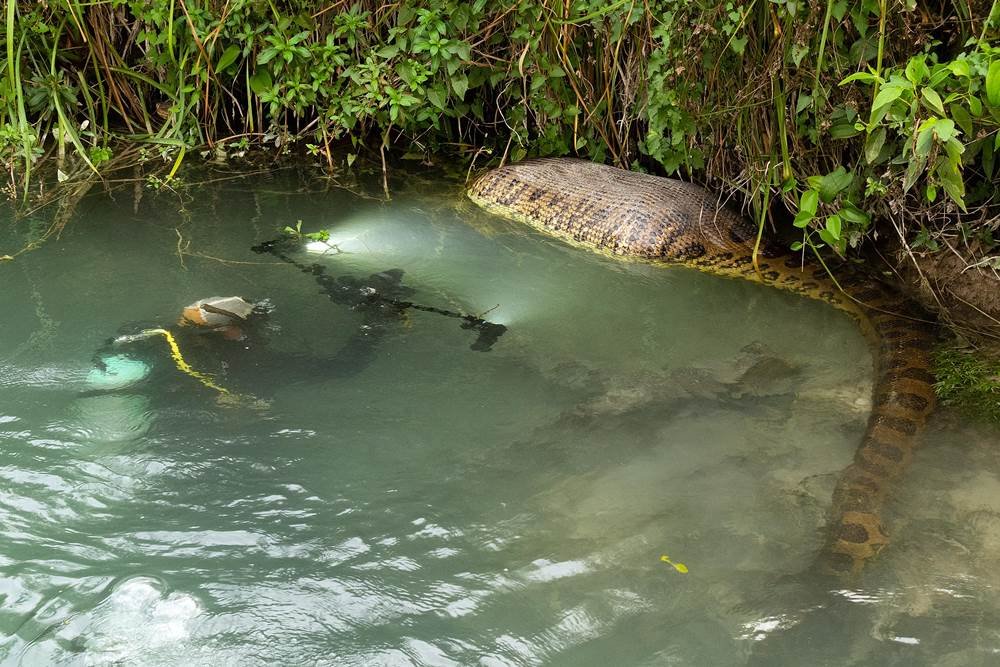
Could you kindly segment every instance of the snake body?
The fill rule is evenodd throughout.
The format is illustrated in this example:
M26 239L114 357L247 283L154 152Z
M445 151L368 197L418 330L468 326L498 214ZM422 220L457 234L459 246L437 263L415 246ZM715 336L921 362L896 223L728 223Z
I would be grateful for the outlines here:
M472 201L490 212L597 251L648 262L685 266L716 275L743 278L825 301L855 318L874 345L877 372L872 413L854 459L841 473L835 486L826 540L816 562L823 572L855 577L889 542L880 515L893 484L903 473L912 459L918 436L935 405L930 353L934 340L933 330L919 319L919 313L907 300L860 274L848 273L834 281L823 266L814 265L766 240L758 241L757 226L721 204L715 196L697 185L573 159L555 158L517 163L489 171L475 180L466 193Z

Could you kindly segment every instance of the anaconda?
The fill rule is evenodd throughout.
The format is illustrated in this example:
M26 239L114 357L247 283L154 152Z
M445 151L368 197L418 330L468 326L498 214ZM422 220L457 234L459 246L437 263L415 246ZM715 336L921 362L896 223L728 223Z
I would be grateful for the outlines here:
M709 273L754 281L827 302L855 318L874 345L877 374L872 413L853 461L842 471L835 486L826 541L816 561L823 572L855 577L889 542L881 516L889 491L911 462L919 434L935 405L930 354L934 333L918 310L904 298L863 275L849 272L834 280L823 266L813 264L766 239L759 241L757 225L722 204L710 192L694 184L610 167L578 159L555 158L530 161L500 167L478 177L466 191L472 201L494 214L523 223L589 249L648 262L685 266Z

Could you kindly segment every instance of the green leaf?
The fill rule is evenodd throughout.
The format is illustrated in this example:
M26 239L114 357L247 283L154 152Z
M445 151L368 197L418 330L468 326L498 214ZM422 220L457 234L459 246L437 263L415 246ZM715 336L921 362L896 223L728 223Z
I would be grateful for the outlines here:
M903 89L898 86L885 86L880 90L873 103L872 108L873 113L878 110L893 103L901 96Z
M954 137L956 133L955 122L947 118L943 118L938 120L934 127L934 131L940 141L946 142Z
M987 100L991 106L1000 108L1000 57L992 61L989 67L986 77L985 85Z
M440 110L444 110L446 105L446 93L438 87L427 89L427 97L430 102Z
M452 87L456 95L460 99L464 99L465 94L468 89L468 80L466 74L461 74L451 78Z
M910 58L905 69L905 75L908 80L915 85L918 85L930 74L925 62L925 56L921 55Z
M842 221L840 215L834 214L827 217L826 222L826 229L834 240L839 241L841 237L842 225Z
M261 95L271 89L273 85L272 79L270 73L265 67L256 71L253 76L250 77L249 82L252 91L257 95Z
M971 117L964 107L958 104L953 104L949 106L950 115L959 126L965 134L971 136L973 133L973 126Z
M969 102L969 107L972 115L978 118L982 115L983 111L982 103L978 97L974 95L970 95L968 102Z
M885 127L881 126L873 131L866 139L864 150L866 161L870 164L874 163L880 154L885 142L887 132Z
M994 166L994 147L992 143L987 140L982 141L981 160L984 174L987 179L991 179L993 176Z
M266 64L278 55L278 51L273 47L269 47L260 53L257 58L257 64Z
M398 54L400 50L400 46L397 44L393 44L389 45L386 45L379 49L376 53L380 58L386 59L390 59L394 57Z
M934 132L933 134L934 126L933 124L918 132L918 134L914 151L917 156L921 158L926 158L929 154L933 146Z
M957 165L957 164L961 163L961 156L965 151L965 147L960 141L955 138L950 138L944 145L948 156L951 161Z
M946 159L939 160L935 171L942 186L948 194L959 206L965 212L964 196L965 192L964 181L956 166Z
M853 123L839 123L831 126L829 131L832 138L837 139L844 139L856 136L860 133Z
M969 78L971 75L970 67L968 61L963 59L964 60L955 60L947 64L948 68L954 76Z
M225 71L227 67L233 63L241 52L241 48L237 45L233 44L226 48L216 65L216 71Z
M848 172L843 166L839 166L837 169L822 177L820 182L819 195L822 200L826 203L830 202L841 192L851 185L854 177L852 172Z
M926 160L923 158L918 158L910 161L906 172L904 176L903 185L904 192L907 192L916 182L919 177L923 172Z
M934 90L928 87L924 87L921 91L921 96L926 104L933 112L939 116L945 116L946 114L940 95Z
M850 203L846 203L840 210L839 215L845 220L852 224L866 228L870 223L870 216L865 212Z
M872 74L868 72L856 72L843 79L839 84L842 86L855 81L861 81L867 83L873 83L877 78Z
M811 189L805 191L800 198L799 209L799 213L807 213L810 217L814 216L818 209L819 193L815 190Z

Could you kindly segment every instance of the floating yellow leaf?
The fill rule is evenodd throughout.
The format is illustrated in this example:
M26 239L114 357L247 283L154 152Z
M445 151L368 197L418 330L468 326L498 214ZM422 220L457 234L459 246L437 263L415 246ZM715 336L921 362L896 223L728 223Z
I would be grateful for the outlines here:
M686 565L682 563L676 563L671 560L668 555L664 554L660 558L661 561L666 563L670 565L678 572L684 574L688 573L688 569Z

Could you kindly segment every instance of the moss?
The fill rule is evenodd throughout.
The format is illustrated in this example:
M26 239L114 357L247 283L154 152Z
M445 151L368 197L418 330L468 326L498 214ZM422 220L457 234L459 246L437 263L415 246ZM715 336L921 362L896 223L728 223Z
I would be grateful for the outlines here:
M1000 424L1000 360L967 347L961 347L952 342L939 346L934 355L936 379L935 387L938 397L944 405L953 406L971 418Z

